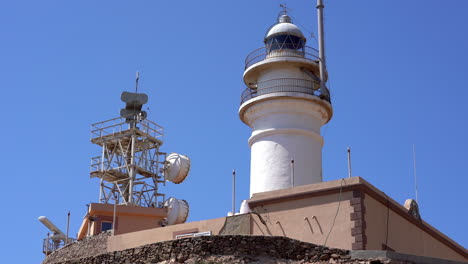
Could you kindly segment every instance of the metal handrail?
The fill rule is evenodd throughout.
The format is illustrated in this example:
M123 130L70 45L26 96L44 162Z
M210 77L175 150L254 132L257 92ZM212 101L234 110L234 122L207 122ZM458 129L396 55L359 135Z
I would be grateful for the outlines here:
M282 49L277 49L273 50L267 45L257 49L252 52L246 57L245 62L245 69L256 63L257 63L269 58L280 57L298 57L314 61L319 61L318 50L311 47L305 46L302 50Z
M260 82L255 85L252 85L252 87L248 87L242 92L241 96L241 100L240 105L247 101L258 96L268 94L280 92L291 92L308 94L313 95L330 102L330 100L328 96L322 94L319 88L319 81L294 78L281 78L277 79L273 79Z
M119 132L125 131L129 129L129 124L126 116L123 116L100 122L90 125L92 126L91 133L93 138L97 138L112 134L121 133ZM136 122L138 129L142 131L155 138L163 137L163 127L147 119L143 119L143 120ZM127 116L132 117L134 116Z
M70 238L68 238L68 242L66 245L64 241L53 241L53 240L49 238L45 238L44 240L43 238L43 253L47 255L63 247L76 241L76 239Z

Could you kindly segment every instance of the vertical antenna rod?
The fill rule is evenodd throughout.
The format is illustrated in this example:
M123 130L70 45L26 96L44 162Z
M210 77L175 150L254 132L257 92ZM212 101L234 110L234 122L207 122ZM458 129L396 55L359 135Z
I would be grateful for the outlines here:
M292 183L292 187L296 186L295 185L295 181L294 176L295 178L294 173L294 157L292 157L291 160L291 169Z
M136 73L136 87L135 92L138 93L138 87L139 77L140 75L138 71Z
M70 211L68 211L67 220L67 224L65 244L66 245L68 244L69 232L70 216Z
M415 192L415 197L417 204L418 202L418 189L417 182L416 165L416 157L415 150L415 146L413 143L413 174L414 178Z
M235 169L233 169L232 174L233 178L232 189L232 214L235 215L235 209L236 211L235 204L235 193L236 187L235 189L236 182L236 178L235 180L236 173Z
M348 168L348 178L352 177L351 159L351 150L349 146L347 149Z
M320 76L320 93L323 95L329 96L329 93L325 85L326 82L325 77L325 67L326 63L325 56L324 35L323 14L323 10L324 6L323 4L323 0L317 0L317 4L316 9L317 7L318 29L319 53L319 57L320 63L319 62Z

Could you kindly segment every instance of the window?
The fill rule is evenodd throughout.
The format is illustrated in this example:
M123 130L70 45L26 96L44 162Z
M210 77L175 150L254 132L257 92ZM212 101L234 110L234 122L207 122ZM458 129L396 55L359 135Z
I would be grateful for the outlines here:
M105 221L101 222L101 232L107 231L112 229L113 227L112 222L103 222Z
M304 47L304 40L299 37L291 35L285 34L280 34L282 35L278 35L272 36L268 38L266 43L269 50L270 51L287 49L303 51Z

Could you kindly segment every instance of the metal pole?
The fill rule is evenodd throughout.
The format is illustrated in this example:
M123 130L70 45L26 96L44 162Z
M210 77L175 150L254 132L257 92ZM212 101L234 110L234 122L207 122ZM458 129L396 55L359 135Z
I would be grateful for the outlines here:
M46 250L46 257L49 253L49 244L50 238L50 234L48 231L47 235L46 248L45 252Z
M100 167L100 171L103 172L104 172L104 167L106 148L106 143L104 143L102 149L101 158L100 163L101 161ZM100 189L99 198L99 202L101 202L103 201L102 198L104 194L103 191L103 185L104 183L102 177L100 180Z
M90 211L90 204L87 204L87 212L88 222L87 237L91 236L90 235L91 229L90 231L91 227L91 219L88 219L92 216L89 215Z
M137 70L136 75L136 87L135 92L138 93L138 85L139 77L139 73Z
M349 146L347 149L348 166L348 178L352 177L351 159L351 150Z
M294 173L294 158L292 158L291 161L291 169L292 183L292 187L296 186L295 185L294 176L295 178Z
M67 245L68 243L69 232L70 216L70 211L68 211L67 222L66 238L65 244Z
M131 204L132 204L133 200L133 188L136 171L135 168L135 134L133 134L131 140L131 152L130 167L129 176L130 176L128 192L128 203Z
M117 201L117 197L114 191L114 209L113 213L112 230L112 236L116 235L115 234L116 224L116 215Z
M413 172L414 176L415 192L415 197L417 204L418 202L418 189L417 182L416 165L416 157L415 150L415 146L413 143Z
M232 213L234 216L236 208L235 207L235 193L236 187L235 189L236 181L236 173L235 168L232 173L233 178L232 189Z
M325 85L326 81L325 72L325 67L326 63L325 56L324 33L323 16L323 10L324 6L322 0L317 0L317 4L316 9L317 7L318 28L319 56L320 64L319 62L320 76L320 91L322 95L330 96L329 95L329 93Z

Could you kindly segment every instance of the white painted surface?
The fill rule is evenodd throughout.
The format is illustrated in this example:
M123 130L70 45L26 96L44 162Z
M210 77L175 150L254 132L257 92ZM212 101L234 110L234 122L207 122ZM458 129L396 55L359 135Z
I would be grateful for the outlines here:
M287 34L299 37L304 38L303 34L299 28L295 25L291 23L279 23L275 25L266 33L265 38L269 37L270 36L278 34L287 33Z
M322 182L322 152L323 140L320 134L320 128L332 118L332 108L330 104L311 94L300 93L291 84L278 83L279 87L276 91L269 89L270 81L277 79L298 79L312 81L312 77L304 72L304 68L318 75L318 67L317 62L294 56L285 51L286 55L276 54L247 68L244 73L244 81L247 85L251 83L258 83L256 96L242 104L239 110L240 119L252 128L252 134L248 141L251 148L250 196L255 193L287 188L302 185ZM276 34L280 32L294 32L298 35L302 35L295 25L288 23L280 23L270 29L267 35ZM289 91L287 85L291 85L291 89Z
M243 200L240 207L240 214L245 214L250 212L250 208L248 204L247 200Z
M325 111L324 107L314 101L297 98L271 97L267 100L258 101L248 107L243 115L252 129L252 135L248 141L251 148L251 169L250 196L254 193L287 188L302 185L320 182L322 181L321 151L324 139L320 136L320 128L326 120L324 116Z

